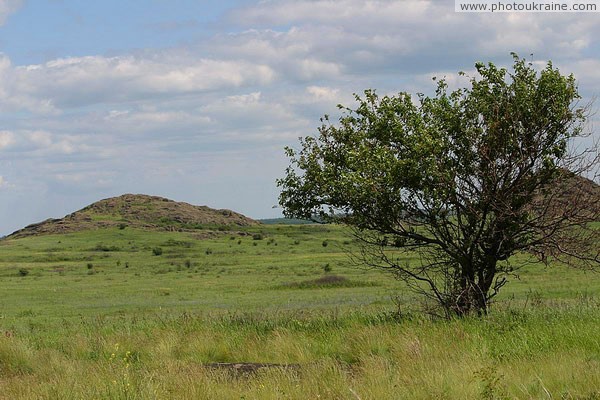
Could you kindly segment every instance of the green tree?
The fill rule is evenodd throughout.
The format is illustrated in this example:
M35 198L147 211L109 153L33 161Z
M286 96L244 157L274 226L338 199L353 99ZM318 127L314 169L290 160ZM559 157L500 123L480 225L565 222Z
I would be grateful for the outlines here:
M591 146L578 153L573 143L592 134L584 130L588 107L579 107L580 97L574 76L564 76L549 62L541 72L515 54L511 70L484 63L475 64L477 75L468 79L470 86L450 91L445 80L438 80L436 93L432 98L419 93L415 100L409 93L380 97L372 90L365 91L364 98L356 95L357 109L340 106L342 114L337 125L324 116L318 135L300 138L300 150L285 148L291 161L284 178L277 181L281 189L280 202L287 217L311 218L348 224L363 244L359 260L370 266L386 270L418 292L434 300L448 316L487 312L489 303L519 266L509 258L519 251L545 263L553 260L574 266L595 268L600 265L598 231L590 221L600 221L598 186L592 182L598 178L598 146ZM419 262L405 263L406 252L418 256Z

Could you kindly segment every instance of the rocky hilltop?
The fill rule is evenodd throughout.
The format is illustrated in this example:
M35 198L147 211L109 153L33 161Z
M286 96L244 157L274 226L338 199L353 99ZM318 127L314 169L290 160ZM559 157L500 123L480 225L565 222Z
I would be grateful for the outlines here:
M234 211L223 209L213 209L206 206L197 206L182 202L178 202L161 197L137 194L126 194L121 196L101 200L60 219L50 219L28 226L9 235L13 238L44 234L52 234L67 233L100 228L117 227L124 228L131 227L155 230L182 231L192 231L198 229L217 229L223 227L248 226L260 223Z

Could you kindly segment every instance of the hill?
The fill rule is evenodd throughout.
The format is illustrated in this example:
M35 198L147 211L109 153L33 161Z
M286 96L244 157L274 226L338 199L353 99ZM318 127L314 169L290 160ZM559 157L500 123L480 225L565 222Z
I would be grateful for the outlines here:
M176 202L162 197L137 194L126 194L121 196L101 200L60 219L49 219L26 227L13 233L8 237L15 238L36 235L66 233L117 226L121 228L131 227L155 230L182 231L228 227L258 225L258 222L234 211L223 209L216 210L205 206L197 206L182 202Z
M308 220L299 219L291 218L270 218L266 219L260 219L259 222L266 225L299 225L314 224L315 222Z

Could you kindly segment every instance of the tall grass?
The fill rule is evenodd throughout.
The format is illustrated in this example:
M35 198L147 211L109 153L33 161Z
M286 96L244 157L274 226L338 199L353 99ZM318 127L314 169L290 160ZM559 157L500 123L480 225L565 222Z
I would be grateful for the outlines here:
M488 317L446 321L433 319L414 311L414 298L387 275L350 265L342 247L356 244L338 227L300 225L247 228L243 233L201 240L184 233L159 233L117 228L57 236L44 236L0 242L0 290L4 295L0 316L0 399L425 399L600 399L600 280L598 275L557 268L524 267L521 280L509 283ZM230 368L216 368L210 364L239 362L275 364L252 373L240 373ZM397 296L404 313L398 313L391 296ZM260 234L265 240L253 240L253 234ZM159 247L163 253L155 255L152 249ZM18 273L24 267L29 274Z
M309 313L190 315L83 319L65 324L47 321L46 329L37 329L24 319L0 336L0 398L13 399L240 399L383 399L534 398L595 399L600 395L600 312L597 301L588 299L586 303L537 304L495 312L487 318L440 321L409 315L399 319L395 314L351 313ZM237 373L233 370L206 367L214 362L293 364L294 368L263 368L254 373Z

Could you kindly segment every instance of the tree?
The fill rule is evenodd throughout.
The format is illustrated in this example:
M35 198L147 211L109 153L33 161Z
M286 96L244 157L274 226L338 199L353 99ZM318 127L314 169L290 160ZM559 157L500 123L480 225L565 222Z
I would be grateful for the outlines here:
M365 91L364 98L356 95L357 109L340 106L341 114L338 125L331 123L328 116L322 118L318 136L300 138L301 149L285 148L291 163L278 183L281 188L280 201L286 216L338 222L350 226L363 244L359 259L366 265L388 271L418 292L434 300L448 316L487 312L490 302L509 278L522 264L510 258L517 253L530 255L526 261L559 262L578 267L597 268L600 264L598 225L592 221L600 221L600 193L594 181L598 179L599 156L597 143L578 152L582 138L593 139L584 129L589 107L579 107L580 97L574 76L564 76L549 62L540 72L530 63L514 54L511 71L491 64L476 63L477 76L468 78L469 86L451 92L445 80L439 80L433 97L418 94L415 100L407 93L380 97L372 90ZM419 261L406 263L406 253Z

